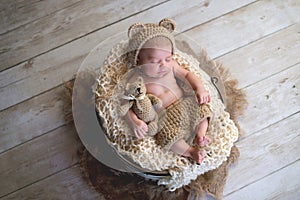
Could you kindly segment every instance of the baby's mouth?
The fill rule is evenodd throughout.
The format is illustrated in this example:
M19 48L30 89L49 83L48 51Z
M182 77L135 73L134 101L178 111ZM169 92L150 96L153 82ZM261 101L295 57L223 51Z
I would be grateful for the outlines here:
M160 72L159 70L158 75L164 75L168 72L165 70L161 71Z
M163 66L165 67L161 67L161 68L158 72L159 74L164 73L168 72L167 71L167 67Z

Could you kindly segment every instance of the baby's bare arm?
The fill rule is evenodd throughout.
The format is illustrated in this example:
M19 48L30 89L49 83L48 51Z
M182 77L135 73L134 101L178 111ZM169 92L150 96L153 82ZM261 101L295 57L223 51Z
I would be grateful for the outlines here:
M129 102L127 103L126 103L120 106L119 111L119 115L123 117L124 116L128 113L129 110L132 106L133 102Z
M210 95L209 93L204 86L204 84L202 80L192 72L189 71L179 66L179 65L175 60L174 63L174 69L176 77L180 79L180 80L184 82L188 82L195 92L196 94L197 100L199 104L202 104L210 102Z
M127 117L136 137L140 139L144 138L147 134L148 130L148 127L146 123L138 118L134 112L130 109L127 114Z

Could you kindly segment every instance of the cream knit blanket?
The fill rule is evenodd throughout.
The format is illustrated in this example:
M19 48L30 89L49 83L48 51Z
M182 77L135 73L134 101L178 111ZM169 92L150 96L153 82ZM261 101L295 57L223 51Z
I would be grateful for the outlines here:
M197 164L184 157L177 155L170 151L166 151L156 144L154 138L150 137L143 140L135 140L131 131L124 119L118 116L117 109L119 104L118 97L122 88L124 77L129 71L129 61L126 52L128 45L128 41L123 41L113 48L107 57L97 79L97 85L95 89L95 102L98 113L103 122L102 126L110 144L121 154L128 156L137 164L149 171L168 171L171 176L159 180L157 184L166 185L171 192L183 186L189 184L191 180L195 180L197 176L203 174L208 171L215 169L221 165L229 157L231 149L234 143L238 138L238 130L234 123L230 118L229 114L225 111L225 107L218 97L218 92L210 80L210 78L201 68L201 63L192 57L176 49L174 53L174 57L180 65L193 72L203 80L205 87L209 90L211 97L210 107L212 111L209 128L207 135L212 139L211 143L204 147L207 154L200 165Z

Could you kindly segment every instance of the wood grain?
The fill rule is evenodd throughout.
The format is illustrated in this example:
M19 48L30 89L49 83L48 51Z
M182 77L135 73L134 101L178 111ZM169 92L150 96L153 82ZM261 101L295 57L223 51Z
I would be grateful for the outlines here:
M241 153L238 164L231 168L229 172L228 183L225 189L225 194L229 194L235 191L237 191L254 183L264 177L268 176L268 175L285 167L288 163L292 163L300 159L300 154L299 156L300 149L299 145L300 140L299 121L300 113L297 113L258 132L254 133L238 142L237 145ZM279 190L280 190L279 185L274 185Z
M277 74L259 82L254 85L245 88L249 105L245 113L245 116L240 118L239 122L245 132L244 137L246 137L268 126L286 118L291 115L300 111L300 73L299 75L300 67L300 63L287 69L278 74Z
M42 1L36 0L12 0L8 1L4 0L0 0L0 22L1 26L0 35L2 35L17 28L26 24L32 23L34 21L51 14L63 9L76 3L80 0L64 0L56 1L46 0Z
M74 78L82 62L95 46L116 33L126 33L127 28L134 22L156 22L165 17L173 18L177 23L177 33L183 32L206 48L210 56L231 69L232 77L239 79L239 87L246 91L249 106L245 114L239 121L244 133L237 144L241 152L241 156L237 165L230 168L225 193L225 199L297 199L300 194L300 182L294 177L299 177L299 113L300 62L299 58L300 4L298 0L253 0L229 1L215 0L169 1L158 0L150 3L145 0L138 4L132 1L81 1L75 0L51 1L19 0L8 1L0 0L0 98L0 199L104 199L83 180L78 164L77 150L82 147L74 129L64 126L63 112L62 84ZM102 51L107 52L110 45L105 45ZM92 65L95 69L101 65ZM101 60L103 52L97 59Z
M300 175L300 160L291 164L279 170L248 186L236 192L225 197L224 200L241 200L239 199L248 200L259 200L263 199L268 200L279 199L277 200L284 199L299 199L300 182L298 178Z
M230 71L232 72L232 76L239 80L239 86L242 88L249 86L272 75L280 72L300 62L300 33L299 35L300 28L300 23L295 23L297 24L292 25L287 28L273 34L256 42L252 43L245 47L238 50L225 55L217 60L225 65L229 67Z
M82 177L80 167L77 165L74 166L67 169L54 174L28 186L17 191L2 198L2 200L28 199L85 199L102 200L106 200L101 195L90 187Z
M299 15L300 11L300 4L295 2L294 0L283 1L279 0L275 0L271 1L259 1L232 12L219 18L197 27L191 30L186 32L186 34L197 42L200 46L205 47L211 58L216 58L249 44L287 27L295 23L300 21Z
M0 136L1 137L0 144L0 153L32 139L48 132L57 128L65 124L63 108L65 104L64 99L64 93L65 91L63 86L55 88L36 97L34 97L29 100L1 112L0 119L0 125L1 129Z
M0 109L4 109L8 107L38 94L42 91L55 87L62 83L62 80L67 81L73 78L81 63L84 57L86 57L90 50L106 38L110 36L112 32L124 32L130 24L134 23L135 18L130 18L119 23L100 30L79 40L73 42L46 54L14 67L13 70L7 70L0 74L0 80L4 80L0 84L3 88L0 89L0 95L6 98L0 104ZM165 4L164 4L156 9L154 8L148 11L142 13L136 17L148 20L146 14L156 14L148 17L159 19L156 13L161 13ZM188 23L183 27L189 28ZM208 31L206 35L211 35ZM22 92L26 90L26 93Z
M282 70L295 62L298 62L298 57L299 49L297 45L298 35L296 31L299 25L295 25L279 32L269 37L233 52L221 57L218 61L226 63L234 61L237 63L245 63L241 67L237 66L233 63L228 65L232 67L239 73L235 73L241 84L243 85L245 81L252 81L257 76L249 76L249 71L253 68L262 71L259 76L263 78L269 76L273 71L268 70L269 66L264 63L266 62L258 62L254 67L250 67L245 61L245 57L255 58L257 60L266 58L264 57L260 58L260 52L253 51L253 49L262 49L270 45L274 48L266 48L266 53L269 57L270 65L276 65ZM70 73L71 68L65 68L68 70L63 73L59 73L64 69L60 68L52 69L52 71L47 70L43 77L45 78L45 84L39 84L35 86L33 84L30 88L26 83L15 84L11 85L14 89L17 84L21 87L27 88L27 94L31 92L29 89L36 90L40 88L40 90L47 89L53 84L61 81L55 77ZM28 105L19 107L35 108L36 110L41 109L39 105L47 106L51 110L52 108L48 106L49 102L45 104L48 98L53 99L53 92L41 95L46 96L37 101L37 103L33 104L29 101ZM4 149L5 149L26 140L20 138L21 133L17 132L12 133L15 135L19 135L19 140L13 140L14 143L9 142L9 138L3 140ZM58 110L51 114L47 114L43 115L52 119L59 119L62 113ZM268 53L273 51L276 47L282 45L289 47L290 48L282 48L280 55ZM14 119L10 118L5 114L3 118L10 119L7 121L2 121L5 130L5 124L19 119L17 114ZM27 135L27 139L30 139L43 133L43 130L31 132L31 136ZM36 79L41 79L40 74L33 78L29 77L26 79L28 84L29 84ZM36 127L35 121L31 119L31 115L26 115L33 124L27 124L26 127ZM3 135L10 135L12 138L11 134L7 134L12 130L3 131ZM286 35L290 35L287 40L279 40L283 37L286 37ZM10 90L4 90L8 92L3 97L9 96ZM10 109L3 113L12 113ZM42 119L46 122L49 120L39 117L38 119ZM46 125L44 133L49 130ZM58 123L60 126L63 122L59 121ZM58 99L60 94L55 94ZM293 59L288 59L288 54L290 58L292 56ZM244 56L236 56L240 54ZM282 65L278 65L278 63L282 63ZM16 99L19 97L15 97L12 99ZM11 102L10 99L6 102ZM57 103L57 105L61 104L62 103ZM11 108L14 110L17 108ZM275 39L276 43L273 42ZM283 65L284 63L288 66ZM287 60L290 62L285 62Z
M0 44L1 50L0 59L2 63L0 70L1 71L19 63L65 44L96 30L104 27L129 16L137 12L148 8L160 3L162 0L158 0L149 2L143 1L133 6L134 1L101 1L85 0L54 13L39 19L33 22L0 36Z
M0 197L38 181L52 174L65 169L77 163L79 159L77 153L77 152L81 145L74 129L69 127L63 126L34 140L28 142L0 155L0 181Z

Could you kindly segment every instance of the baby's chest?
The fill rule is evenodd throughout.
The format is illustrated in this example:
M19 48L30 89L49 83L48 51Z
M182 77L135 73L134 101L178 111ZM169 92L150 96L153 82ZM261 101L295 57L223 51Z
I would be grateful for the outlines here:
M170 84L156 83L150 83L146 85L147 91L148 94L152 94L156 96L162 96L160 95L165 94L171 91L172 91L174 86Z
M145 82L146 84L147 93L155 94L159 94L169 92L167 91L173 90L178 87L176 80L174 77L166 76L163 78L162 78L155 80L150 80L147 82Z

